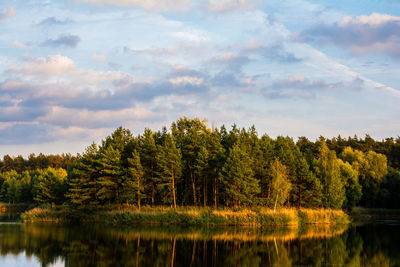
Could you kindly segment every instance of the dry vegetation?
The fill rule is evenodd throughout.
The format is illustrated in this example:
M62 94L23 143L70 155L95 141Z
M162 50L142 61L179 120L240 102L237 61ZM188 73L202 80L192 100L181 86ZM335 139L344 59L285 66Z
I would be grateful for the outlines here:
M176 209L165 207L142 207L140 210L134 206L124 206L119 209L113 209L100 211L96 213L83 213L77 214L62 208L54 209L42 209L36 208L26 212L22 215L22 219L26 222L65 222L78 217L80 221L89 222L99 222L107 224L122 225L148 224L165 225L227 225L261 227L264 226L291 226L296 227L308 224L330 225L345 224L349 222L349 216L341 210L321 209L305 209L283 208L276 211L262 207L258 208L217 209L194 207L180 207Z

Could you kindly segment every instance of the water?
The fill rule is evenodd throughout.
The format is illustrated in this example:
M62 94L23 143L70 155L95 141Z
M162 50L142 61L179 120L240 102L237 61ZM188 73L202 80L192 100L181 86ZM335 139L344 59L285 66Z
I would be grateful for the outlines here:
M277 228L261 230L242 228L211 228L185 227L140 227L122 228L99 226L65 226L42 224L0 223L0 266L195 266L400 266L400 225L398 221L384 222L343 228L316 227L304 229Z

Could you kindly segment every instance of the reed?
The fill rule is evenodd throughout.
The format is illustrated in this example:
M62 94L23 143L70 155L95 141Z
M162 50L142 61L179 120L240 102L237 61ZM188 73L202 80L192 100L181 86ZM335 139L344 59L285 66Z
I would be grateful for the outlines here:
M257 227L270 226L284 226L297 227L309 224L333 225L340 224L346 224L350 222L348 215L341 210L319 209L306 209L284 208L275 211L262 207L255 208L221 209L194 207L180 207L175 209L167 207L142 207L140 210L134 206L124 206L119 209L108 209L90 213L77 212L66 208L46 209L42 209L36 208L26 212L21 217L24 222L68 222L73 220L83 222L95 222L107 224L118 225L152 224L161 225L225 225Z

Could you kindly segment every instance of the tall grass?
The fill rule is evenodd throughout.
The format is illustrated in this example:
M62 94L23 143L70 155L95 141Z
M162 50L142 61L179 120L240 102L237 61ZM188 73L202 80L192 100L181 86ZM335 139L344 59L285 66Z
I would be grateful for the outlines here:
M167 207L142 207L140 210L133 206L124 206L120 209L110 209L92 213L79 213L65 209L34 209L23 214L22 219L27 222L59 222L73 220L84 222L97 222L116 225L152 224L161 225L228 225L257 227L270 226L285 226L296 227L308 224L345 224L349 222L349 216L340 210L320 209L303 209L285 208L274 211L270 209L264 208L217 209L196 207L181 207L174 209Z

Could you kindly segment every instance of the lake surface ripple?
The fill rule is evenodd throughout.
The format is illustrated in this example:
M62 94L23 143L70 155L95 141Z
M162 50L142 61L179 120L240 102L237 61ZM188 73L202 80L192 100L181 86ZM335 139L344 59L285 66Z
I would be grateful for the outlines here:
M345 226L347 227L321 227L311 226L304 229L288 228L255 229L249 228L223 228L146 226L123 228L98 225L66 226L47 224L28 224L4 222L0 224L0 266L196 266L353 266L400 266L400 225L398 221L382 221L372 224Z

